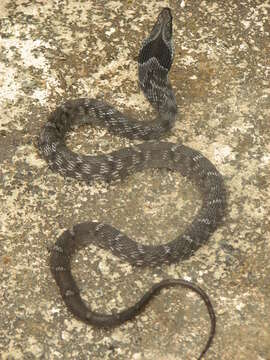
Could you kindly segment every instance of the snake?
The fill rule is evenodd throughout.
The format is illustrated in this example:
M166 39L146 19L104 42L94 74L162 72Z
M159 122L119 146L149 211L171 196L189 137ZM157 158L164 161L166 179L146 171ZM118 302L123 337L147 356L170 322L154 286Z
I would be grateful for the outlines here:
M202 204L191 223L172 241L159 245L148 245L140 244L110 225L97 221L90 221L74 225L71 229L65 230L57 239L50 251L50 269L64 302L69 310L75 317L88 324L103 328L112 328L130 320L144 309L149 300L162 289L180 285L190 289L198 294L204 302L210 316L211 326L208 340L198 359L201 359L211 345L215 333L216 323L215 312L208 296L198 285L183 279L167 279L155 284L133 305L117 313L107 314L95 312L82 300L79 289L72 275L71 268L71 260L75 252L91 244L109 250L118 257L134 266L159 266L165 263L169 264L190 258L209 238L218 227L224 215L226 207L226 192L223 177L212 163L200 152L184 145L163 141L162 136L172 129L177 118L178 110L174 93L168 75L174 59L173 30L173 17L170 9L166 7L161 10L149 35L144 39L137 59L139 86L156 113L154 120L143 121L124 114L108 103L100 99L84 98L68 100L51 112L40 133L37 145L41 155L47 162L50 169L66 177L72 177L81 181L85 181L90 185L96 181L110 182L123 179L135 172L150 168L163 169L178 172L194 184L202 196ZM69 149L66 144L66 134L84 124L106 128L109 133L133 140L146 140L139 144L114 151L109 154L93 155L78 154Z

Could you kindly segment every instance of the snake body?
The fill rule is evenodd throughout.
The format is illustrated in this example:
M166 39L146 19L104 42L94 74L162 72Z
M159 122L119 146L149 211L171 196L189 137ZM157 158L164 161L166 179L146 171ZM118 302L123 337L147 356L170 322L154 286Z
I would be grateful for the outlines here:
M210 346L215 330L215 314L207 295L196 285L181 279L168 279L156 284L133 306L117 314L104 315L91 311L81 299L79 290L71 273L70 260L75 251L92 243L106 249L110 249L114 254L133 265L142 266L156 266L166 263L172 263L188 258L202 245L207 241L222 219L226 204L225 188L222 177L213 164L199 152L184 145L158 141L145 142L136 146L115 151L108 155L89 156L76 154L66 147L64 135L75 126L85 124L104 127L111 133L133 139L156 140L173 127L177 113L176 100L168 78L168 73L173 61L172 28L172 16L169 8L163 8L150 34L143 42L138 58L139 84L145 96L158 114L157 119L147 122L140 121L128 117L103 101L85 98L67 101L53 112L44 126L39 137L38 148L52 170L66 176L89 182L97 180L111 181L124 178L132 173L148 168L165 168L179 172L196 184L202 195L202 206L193 220L179 236L171 242L157 246L139 244L118 230L109 225L97 222L87 222L75 225L71 230L66 230L57 240L51 251L50 267L64 301L70 311L84 322L103 327L111 327L116 326L133 317L138 313L154 294L164 287L179 285L187 287L198 293L206 304L211 320L211 329L208 341L200 356L200 359Z

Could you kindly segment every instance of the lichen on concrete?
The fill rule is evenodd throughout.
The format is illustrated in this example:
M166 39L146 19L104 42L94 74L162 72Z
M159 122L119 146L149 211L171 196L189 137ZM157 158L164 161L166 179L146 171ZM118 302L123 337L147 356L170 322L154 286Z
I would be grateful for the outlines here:
M58 235L73 224L91 219L110 223L142 243L160 243L174 238L191 220L200 205L199 192L178 174L165 171L150 170L135 174L122 183L86 185L51 172L35 147L38 134L50 111L65 99L85 96L105 98L120 109L144 119L154 115L138 88L136 58L141 42L151 27L162 6L171 6L174 17L175 60L170 75L179 108L179 116L175 128L166 138L176 143L182 142L200 151L215 164L224 177L228 194L228 210L223 223L205 246L186 262L154 269L135 269L106 252L91 246L77 255L73 262L74 273L86 301L96 310L109 312L122 309L136 300L154 282L169 277L180 277L197 282L211 296L217 315L217 333L206 359L270 360L270 267L269 263L270 235L269 227L270 143L270 43L269 2L264 0L198 1L109 1L39 1L3 0L0 4L0 197L0 296L2 307L0 318L0 359L111 359L152 360L195 359L205 343L209 327L209 320L204 306L194 294L182 289L167 290L154 300L140 316L114 330L98 330L75 319L66 310L48 267L49 250ZM117 148L132 145L131 141L110 135L104 130L85 127L69 135L68 144L76 151L86 153L109 152Z

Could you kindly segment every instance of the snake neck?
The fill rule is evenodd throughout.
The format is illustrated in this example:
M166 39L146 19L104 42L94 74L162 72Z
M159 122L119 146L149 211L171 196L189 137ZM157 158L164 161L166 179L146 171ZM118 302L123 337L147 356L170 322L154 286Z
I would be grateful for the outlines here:
M142 63L138 62L138 71L139 85L145 96L158 113L161 121L167 123L169 128L173 127L177 113L177 107L175 97L170 83L168 79L168 69L162 66L155 57L152 57L146 61Z

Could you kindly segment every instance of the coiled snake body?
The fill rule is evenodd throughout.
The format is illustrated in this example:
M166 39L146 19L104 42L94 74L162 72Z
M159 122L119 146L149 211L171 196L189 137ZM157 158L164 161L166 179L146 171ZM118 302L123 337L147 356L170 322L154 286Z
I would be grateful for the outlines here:
M108 155L88 156L75 154L65 146L65 134L75 125L88 124L106 127L112 133L132 139L154 140L159 138L173 126L177 113L176 101L167 75L173 62L172 31L172 16L169 8L163 8L148 38L144 40L138 59L139 84L144 94L158 114L157 119L146 123L128 118L108 104L94 99L80 99L68 101L59 107L51 114L40 135L38 146L40 151L52 170L64 175L87 181L100 180L110 181L123 178L134 172L148 168L165 168L178 171L196 184L203 196L202 206L192 222L177 238L167 244L156 246L138 244L113 227L102 223L88 222L75 225L72 230L66 230L57 240L51 251L50 267L64 301L71 312L85 322L103 327L112 327L120 324L136 315L154 294L161 288L177 285L181 285L190 288L201 296L207 306L211 319L211 329L209 339L200 357L206 352L211 343L215 330L215 315L211 304L206 294L196 285L181 279L169 279L155 285L133 306L117 314L105 315L91 311L81 299L79 290L71 273L70 259L76 250L92 243L110 250L116 255L134 265L147 266L155 266L165 263L170 263L189 258L209 237L217 227L224 213L225 207L225 191L222 177L213 164L199 152L185 146L164 142L146 142L134 147L118 150Z

